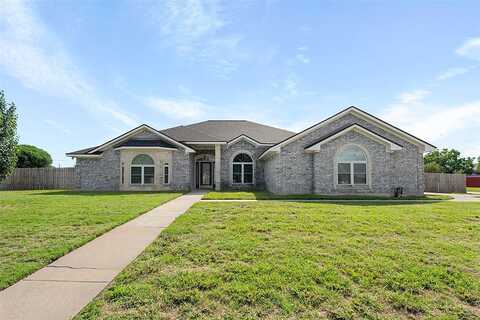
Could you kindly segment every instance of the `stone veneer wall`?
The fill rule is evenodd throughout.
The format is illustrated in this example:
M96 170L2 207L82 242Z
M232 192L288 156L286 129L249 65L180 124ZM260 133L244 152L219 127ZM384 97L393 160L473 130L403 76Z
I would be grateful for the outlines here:
M423 151L419 147L388 132L371 123L351 114L347 114L343 117L304 136L283 147L279 154L273 156L265 161L267 189L272 192L285 194L318 193L351 193L392 194L394 187L403 187L406 194L411 195L422 195L424 190L423 165ZM334 188L334 157L333 150L337 150L345 144L356 142L367 148L372 154L372 187L355 186L348 188ZM342 136L322 147L322 151L318 154L305 153L305 147L334 131L354 123L357 123L380 135L385 137L403 146L403 150L390 153L382 152L377 143L358 134ZM325 150L328 154L322 154Z
M173 151L172 169L171 176L171 182L170 182L172 190L181 190L186 191L192 189L193 170L193 166L192 162L193 156L191 153L187 153L183 150Z
M264 166L265 188L268 191L274 193L281 193L282 191L281 186L283 186L283 180L282 167L280 164L281 158L279 154L275 154L267 159L263 160Z
M339 193L352 194L358 193L391 194L393 183L392 179L391 162L390 158L391 153L387 152L385 144L379 143L356 132L351 131L340 137L322 146L321 152L313 154L314 174L315 178L313 181L313 193L322 194L332 194ZM336 156L341 149L349 144L360 145L365 149L367 156L367 186L355 186L336 185L336 176L335 160Z
M257 159L266 149L266 147L258 147L243 139L230 146L223 145L221 151L221 186L222 190L229 189L265 189L264 168L264 162ZM234 156L242 152L244 152L252 156L254 163L254 185L235 185L232 181L232 163Z
M120 152L110 149L104 152L102 158L77 158L75 168L76 166L77 180L76 185L80 190L103 191L115 191L119 190L120 174Z
M82 190L103 191L118 191L120 188L120 176L121 172L120 159L120 151L116 151L112 148L104 151L103 156L99 158L77 158L76 163L76 187ZM155 177L156 185L136 186L132 189L139 190L179 190L186 191L192 189L192 155L181 150L172 152L172 162L170 165L170 185L163 185L160 178L163 174L163 165L156 167ZM144 153L150 154L153 152L145 152L137 151L138 154ZM125 183L128 183L130 177L125 177ZM125 175L129 174L129 170L125 170ZM124 166L129 167L127 162ZM153 156L154 160L157 157Z

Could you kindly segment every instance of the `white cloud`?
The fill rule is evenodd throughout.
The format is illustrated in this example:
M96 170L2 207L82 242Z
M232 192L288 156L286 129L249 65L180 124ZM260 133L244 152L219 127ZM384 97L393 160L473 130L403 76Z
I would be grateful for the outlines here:
M146 105L151 108L164 114L172 118L197 118L201 116L209 107L209 106L201 102L193 100L179 99L167 99L156 97L151 97L146 100Z
M430 95L431 92L427 90L420 89L420 90L411 91L409 92L405 92L400 94L398 99L400 103L405 104L414 104L423 101L426 96Z
M478 38L471 38L467 40L458 48L457 48L455 52L460 56L466 57L478 60L480 60L480 37L476 37Z
M177 88L180 93L185 96L190 96L191 94L191 90L187 87L183 85L178 85Z
M291 75L289 75L284 81L283 86L284 90L289 94L287 95L293 96L297 95L298 91L298 80L295 76Z
M44 122L50 127L55 130L59 131L65 134L69 135L72 133L71 130L70 130L63 125L62 124L50 119L46 119Z
M453 136L461 135L467 130L478 128L480 124L480 101L474 101L458 105L450 106L444 106L428 104L424 100L430 92L423 90L416 90L416 91L404 93L400 95L396 102L389 106L382 118L423 139L436 143L449 139Z
M449 79L460 75L465 74L469 72L475 68L475 66L470 66L472 67L459 67L451 68L447 70L441 74L436 78L436 80L441 81Z
M162 33L170 38L175 44L179 50L188 52L194 49L203 38L213 33L225 25L225 22L221 16L219 2L215 0L209 0L205 1L199 0L188 0L182 1L168 0L163 2L161 8L155 8L160 14L156 16L154 11L152 16L160 26Z
M243 34L226 34L224 28L228 23L224 16L224 5L217 0L185 0L181 1L171 0L165 0L154 4L148 8L150 21L161 33L166 44L174 47L180 56L196 62L201 62L207 66L211 66L215 75L222 78L227 78L238 69L241 62L250 58L250 54L243 49L240 45L243 39Z
M310 61L310 60L305 54L299 53L296 55L296 59L300 62L304 64L308 64Z
M133 118L120 110L113 102L99 98L91 84L85 78L77 67L71 60L66 52L54 35L50 34L43 24L36 16L30 2L10 0L2 1L0 13L0 67L8 74L17 79L26 87L42 93L69 99L78 104L93 114L98 116L98 112L106 114L130 126L137 123Z

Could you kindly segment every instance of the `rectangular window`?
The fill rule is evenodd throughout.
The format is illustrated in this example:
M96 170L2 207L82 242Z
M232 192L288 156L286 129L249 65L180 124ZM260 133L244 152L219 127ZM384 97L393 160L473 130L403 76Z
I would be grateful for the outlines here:
M354 184L365 184L367 183L366 179L367 181L366 172L367 174L366 167L366 163L355 163L353 164L354 168L353 172L354 174Z
M168 164L169 163L165 164L164 169L164 184L169 184L169 168Z
M240 164L233 164L233 183L242 183L242 165Z
M141 184L142 182L142 167L138 167L132 166L131 169L131 184Z
M243 167L244 174L243 175L244 180L243 183L248 184L254 183L253 182L253 165L251 164L244 164Z
M338 163L338 184L351 184L351 168L350 163Z
M122 166L121 169L121 183L123 186L125 178L124 166Z
M154 167L143 167L143 172L144 170L143 177L143 183L146 184L153 184L154 182Z

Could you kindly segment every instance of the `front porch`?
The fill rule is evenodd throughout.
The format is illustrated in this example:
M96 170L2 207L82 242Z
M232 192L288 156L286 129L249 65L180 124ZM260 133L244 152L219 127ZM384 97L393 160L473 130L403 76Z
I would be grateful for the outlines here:
M209 144L203 144L191 146L198 152L194 155L193 166L193 183L194 189L210 189L220 191L221 189L221 168L222 164L221 149L221 143Z

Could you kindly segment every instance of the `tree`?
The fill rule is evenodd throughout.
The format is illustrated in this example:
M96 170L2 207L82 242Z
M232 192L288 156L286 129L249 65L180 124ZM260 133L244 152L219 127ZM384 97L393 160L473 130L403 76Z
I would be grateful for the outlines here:
M12 173L15 168L16 160L16 149L18 141L17 132L17 116L15 103L7 104L4 93L1 89L0 91L0 180L5 179L8 175Z
M477 159L477 161L476 170L475 170L477 174L480 174L480 155Z
M441 151L435 150L429 153L424 157L424 161L425 167L430 166L428 167L434 166L430 163L435 163L439 165L441 169L441 172L448 173L461 173L472 174L474 167L474 158L468 157L466 158L460 157L460 152L454 149L442 149Z
M429 162L424 165L424 170L425 172L434 173L440 173L442 172L442 168L438 163L434 162Z
M32 168L47 167L52 164L52 160L50 154L46 151L37 147L30 145L19 145L17 148L17 168Z

